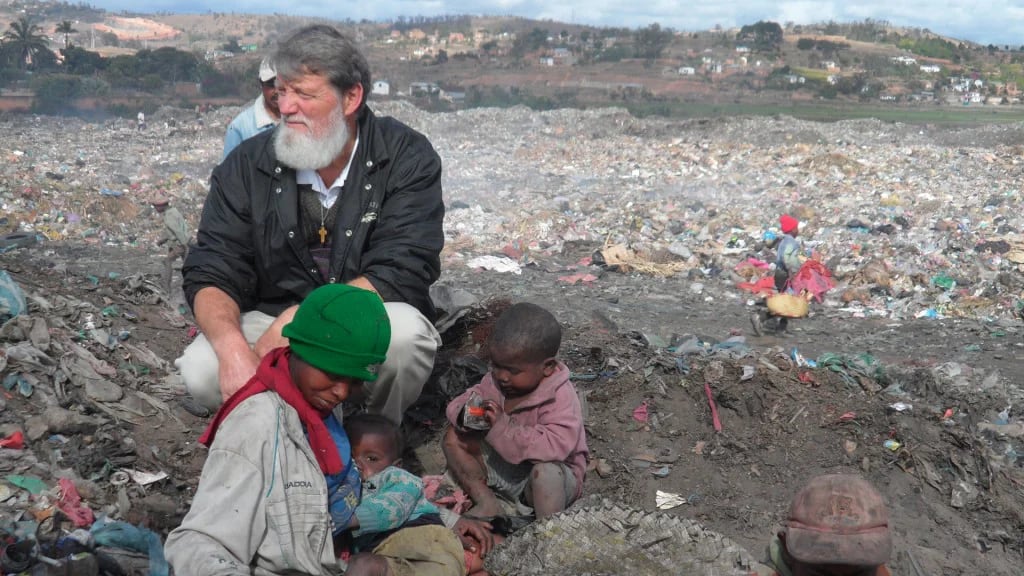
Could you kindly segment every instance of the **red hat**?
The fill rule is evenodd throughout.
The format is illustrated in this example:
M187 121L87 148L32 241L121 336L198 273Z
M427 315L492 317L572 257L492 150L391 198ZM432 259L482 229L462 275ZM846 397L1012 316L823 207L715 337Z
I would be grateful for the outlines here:
M788 234L797 228L799 224L798 220L787 214L785 214L780 217L780 221L781 229L784 234Z
M786 549L793 558L806 564L833 564L867 566L881 566L889 560L892 546L887 511L881 496L871 484L858 475L836 475L817 476L793 498L789 512L785 536Z

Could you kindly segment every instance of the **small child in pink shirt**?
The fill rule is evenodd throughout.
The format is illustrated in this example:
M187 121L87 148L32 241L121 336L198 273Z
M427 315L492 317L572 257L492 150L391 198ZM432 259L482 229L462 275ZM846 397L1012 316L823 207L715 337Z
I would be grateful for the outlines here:
M534 304L520 303L507 309L496 322L488 344L492 369L481 381L450 402L446 411L450 426L442 443L450 473L475 504L466 514L485 518L503 514L498 497L532 507L540 519L565 509L581 495L588 453L580 400L570 379L568 368L556 358L561 341L561 326L550 312ZM471 420L483 418L486 431L466 427L467 411Z

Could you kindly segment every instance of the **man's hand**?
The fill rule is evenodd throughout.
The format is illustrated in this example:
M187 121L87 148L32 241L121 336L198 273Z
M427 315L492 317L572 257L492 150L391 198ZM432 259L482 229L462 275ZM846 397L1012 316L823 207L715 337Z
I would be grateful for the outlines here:
M453 529L462 543L464 549L474 552L478 552L481 557L486 556L494 546L494 537L491 524L485 521L461 517L455 524Z
M284 310L257 341L254 347L255 354L261 359L272 350L276 348L288 345L288 339L281 335L284 326L292 321L299 306L296 305Z
M218 375L222 396L225 401L248 382L256 372L260 361L254 352L248 349L231 355L230 358L221 358L219 362Z

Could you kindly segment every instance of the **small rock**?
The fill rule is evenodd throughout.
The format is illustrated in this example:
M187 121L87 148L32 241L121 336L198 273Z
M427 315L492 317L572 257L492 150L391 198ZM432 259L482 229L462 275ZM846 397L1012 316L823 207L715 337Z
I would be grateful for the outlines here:
M85 392L87 397L93 400L101 402L115 402L119 400L123 397L124 393L122 389L119 385L107 380L100 380L88 379L85 385Z
M26 432L30 440L35 441L44 437L48 434L66 434L93 433L99 425L98 421L90 417L56 406L51 406L46 409L43 414L29 418L26 422Z

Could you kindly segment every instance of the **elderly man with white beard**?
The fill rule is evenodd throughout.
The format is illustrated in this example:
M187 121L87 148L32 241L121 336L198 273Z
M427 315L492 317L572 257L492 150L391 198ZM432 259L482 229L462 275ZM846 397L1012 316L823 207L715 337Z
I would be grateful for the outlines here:
M372 83L367 61L349 37L327 25L302 27L281 43L272 58L276 72L281 121L277 128L244 141L213 172L196 239L183 268L185 292L202 332L175 362L195 403L214 410L252 377L263 355L288 343L281 333L304 297L324 283L345 283L375 292L384 301L392 327L392 340L376 381L366 385L366 411L382 414L400 426L404 412L417 399L431 371L440 338L430 319L435 313L427 291L440 274L440 252L444 244L441 161L426 137L392 118L375 116L365 103Z

